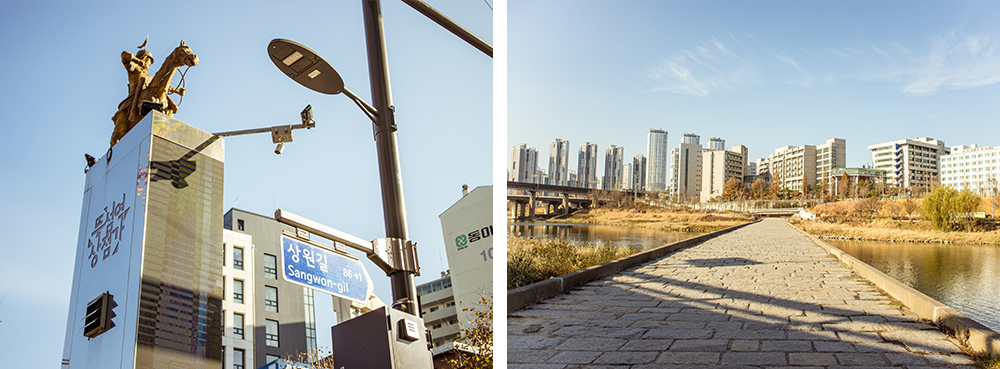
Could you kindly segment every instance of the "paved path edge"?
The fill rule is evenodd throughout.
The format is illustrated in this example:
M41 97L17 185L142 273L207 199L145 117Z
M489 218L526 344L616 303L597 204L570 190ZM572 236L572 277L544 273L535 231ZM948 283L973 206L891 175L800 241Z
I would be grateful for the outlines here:
M510 313L538 301L552 297L568 291L575 287L600 278L617 273L623 270L663 256L681 249L699 244L707 240L730 232L760 221L754 221L662 246L622 258L562 275L507 291L507 312Z
M935 323L944 328L969 349L978 353L984 353L995 356L1000 356L1000 334L919 291L910 287L811 234L789 223L790 226L808 237L815 243L837 258L861 277L867 280L890 295L911 310L919 317Z

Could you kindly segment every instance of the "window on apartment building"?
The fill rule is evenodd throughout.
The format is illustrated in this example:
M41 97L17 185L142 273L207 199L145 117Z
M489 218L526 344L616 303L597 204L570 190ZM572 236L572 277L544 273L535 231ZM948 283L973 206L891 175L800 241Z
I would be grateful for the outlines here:
M236 338L243 339L245 338L244 333L244 315L239 313L234 313L233 324L233 336Z
M279 347L279 335L278 328L279 326L278 321L267 319L265 321L265 337L266 345L272 347Z
M431 310L428 311L432 312L436 311L440 308L436 306L429 309Z
M234 269L243 270L243 248L235 247L234 246L233 261L233 267Z
M233 291L234 293L233 298L235 303L244 304L243 299L244 291L243 280L234 279L233 284Z
M265 278L270 279L276 279L276 255L264 254L264 270Z
M224 242L223 244L222 257L222 265L225 266L226 266L225 262L226 258L226 250L227 246Z
M276 287L269 286L265 286L265 310L271 312L278 312L278 291Z
M269 363L279 359L281 358L278 356L268 354L267 356L266 354L266 362Z
M244 224L244 220L240 219L237 220L238 230L240 231L244 231L245 229Z
M437 329L442 327L442 323L439 323L434 325L433 324L432 329Z
M450 307L455 305L455 302L453 301L448 303L444 306L446 307Z
M245 355L245 351L242 349L234 349L233 360L233 369L244 369Z

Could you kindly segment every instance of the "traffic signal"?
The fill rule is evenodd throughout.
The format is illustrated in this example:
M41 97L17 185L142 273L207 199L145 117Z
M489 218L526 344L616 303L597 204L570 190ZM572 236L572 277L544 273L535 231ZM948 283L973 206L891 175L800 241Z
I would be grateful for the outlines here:
M116 315L113 310L117 305L112 296L109 292L105 292L87 304L85 320L84 335L90 339L95 337L114 327L113 319Z

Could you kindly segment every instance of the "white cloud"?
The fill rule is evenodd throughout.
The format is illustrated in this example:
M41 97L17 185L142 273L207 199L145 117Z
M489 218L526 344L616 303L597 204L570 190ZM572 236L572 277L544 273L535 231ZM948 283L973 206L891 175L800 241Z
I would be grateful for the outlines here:
M814 77L790 57L783 55L775 55L775 57L793 67L798 71L795 76L791 77L788 81L788 83L806 88L811 88L815 79Z
M964 89L990 85L1000 82L1000 45L987 34L980 34L971 36L960 36L952 35L936 38L926 55L919 57L913 66L905 72L912 78L902 90L904 93L921 96L934 94L944 88L951 89Z
M970 34L949 34L937 37L928 45L907 45L891 42L880 45L837 48L801 48L792 53L778 51L772 53L776 59L759 60L730 32L726 44L714 37L687 50L681 51L644 71L640 76L651 86L652 90L705 97L717 92L765 82L769 79L812 89L816 82L831 84L841 80L850 80L893 83L903 93L916 96L932 95L947 90L967 89L1000 83L1000 42L988 33Z
M731 90L739 86L754 83L758 76L758 64L750 55L738 53L714 37L706 43L695 46L693 50L680 52L662 62L657 66L647 68L642 75L651 86L653 91L662 91L699 96L707 96L714 92L721 90Z

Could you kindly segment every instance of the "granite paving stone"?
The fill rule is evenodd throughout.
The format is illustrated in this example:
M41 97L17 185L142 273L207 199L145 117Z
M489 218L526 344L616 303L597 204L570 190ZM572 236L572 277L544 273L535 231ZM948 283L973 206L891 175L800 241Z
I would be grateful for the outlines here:
M764 368L792 366L798 368L898 368L939 367L952 369L971 368L973 361L942 333L897 304L781 219L766 219L758 223L722 235L602 279L590 281L568 293L553 297L508 314L507 344L509 368L569 369L574 368Z
M598 351L558 351L558 354L555 355L547 360L548 363L582 364L592 363L597 357L603 354L602 352Z
M668 351L660 354L655 362L662 364L683 364L706 365L718 364L721 353L715 352L674 352Z

